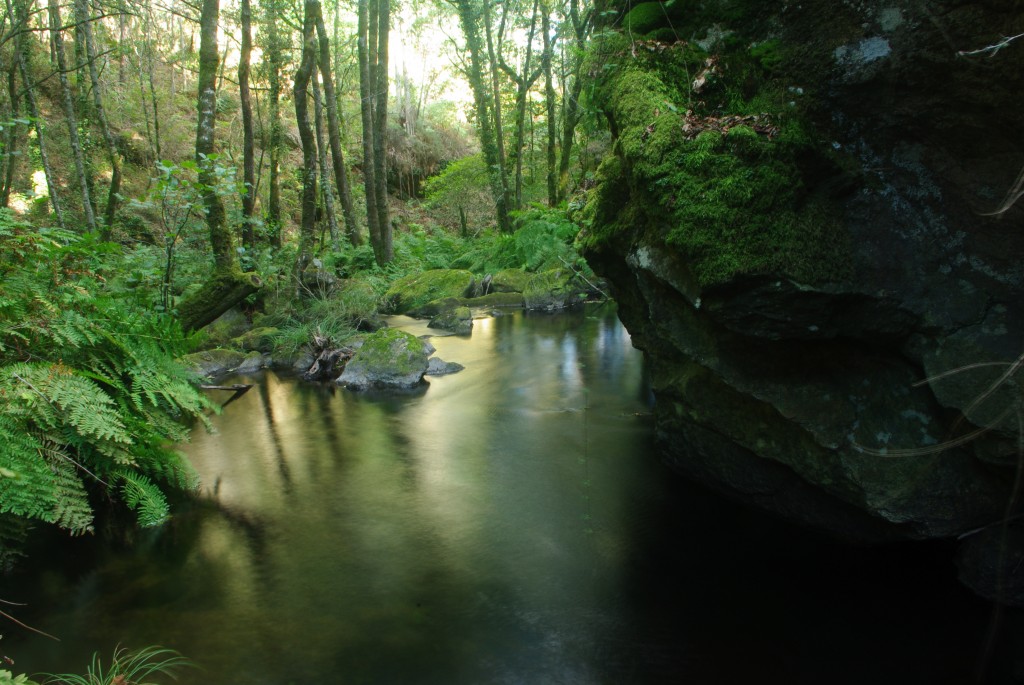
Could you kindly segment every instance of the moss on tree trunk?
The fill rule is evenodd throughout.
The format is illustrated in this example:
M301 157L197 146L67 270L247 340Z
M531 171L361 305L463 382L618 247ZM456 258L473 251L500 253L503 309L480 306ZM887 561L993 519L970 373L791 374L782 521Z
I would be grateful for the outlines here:
M197 330L211 323L232 307L262 287L261 279L255 273L244 273L237 269L217 270L201 289L178 305L178 318L183 328L187 331Z

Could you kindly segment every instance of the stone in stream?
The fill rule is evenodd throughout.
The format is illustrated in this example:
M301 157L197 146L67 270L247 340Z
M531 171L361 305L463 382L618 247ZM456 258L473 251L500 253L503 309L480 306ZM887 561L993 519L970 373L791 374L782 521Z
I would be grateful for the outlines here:
M340 385L353 389L389 388L402 389L415 387L421 383L428 366L428 358L434 349L432 345L406 332L395 329L381 329L367 336L336 381Z

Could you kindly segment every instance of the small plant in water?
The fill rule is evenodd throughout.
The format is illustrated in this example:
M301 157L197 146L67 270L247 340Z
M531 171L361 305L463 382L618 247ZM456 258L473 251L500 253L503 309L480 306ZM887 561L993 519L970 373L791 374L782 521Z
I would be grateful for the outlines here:
M192 662L175 651L157 646L149 646L136 651L130 651L119 647L115 649L109 668L105 669L102 659L98 652L93 654L92 662L88 667L85 675L71 674L55 674L47 675L43 685L156 685L158 681L150 678L163 675L176 680L175 672L181 668L195 666Z

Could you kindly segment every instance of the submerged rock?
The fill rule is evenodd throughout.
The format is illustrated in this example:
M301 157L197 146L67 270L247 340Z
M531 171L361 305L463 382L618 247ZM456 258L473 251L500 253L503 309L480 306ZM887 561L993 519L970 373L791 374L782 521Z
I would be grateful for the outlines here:
M434 347L410 334L396 329L381 329L367 336L336 381L340 385L355 389L384 388L411 388L421 383L428 366L428 358Z

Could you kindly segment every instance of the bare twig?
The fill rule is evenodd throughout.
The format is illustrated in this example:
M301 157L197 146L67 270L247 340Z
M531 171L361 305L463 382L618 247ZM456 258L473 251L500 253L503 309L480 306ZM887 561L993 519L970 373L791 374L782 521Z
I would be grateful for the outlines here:
M1020 38L1024 37L1024 33L1009 37L1004 37L1002 41L979 49L967 51L968 50L961 50L956 53L958 57L968 57L978 55L985 55L990 57L994 55L1004 48L1008 47L1012 42Z
M27 625L5 612L0 611L0 616L1 616L11 621L17 625L30 631L54 640L60 642L59 638Z

